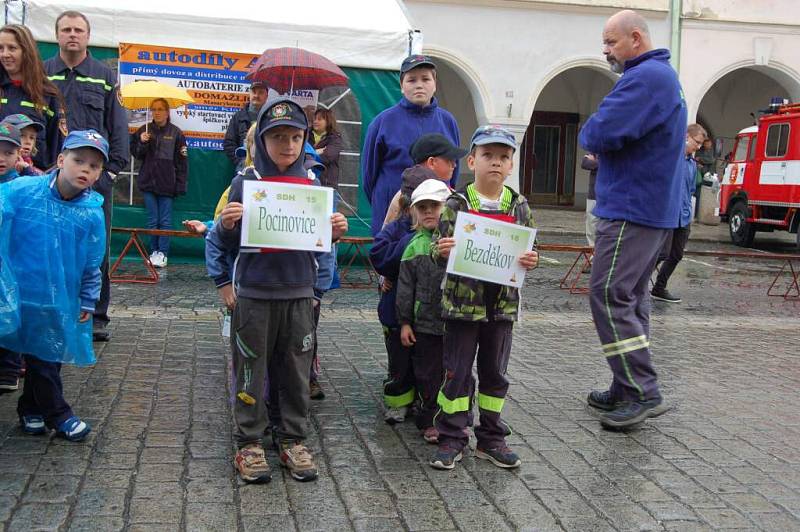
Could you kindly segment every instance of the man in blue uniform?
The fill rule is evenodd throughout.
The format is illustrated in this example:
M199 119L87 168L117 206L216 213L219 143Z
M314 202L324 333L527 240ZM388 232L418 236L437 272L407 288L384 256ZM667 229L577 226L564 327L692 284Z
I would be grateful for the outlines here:
M101 176L93 188L104 197L103 209L105 218L107 247L102 266L102 285L100 297L94 312L93 325L94 341L107 341L110 335L106 328L110 320L107 313L110 300L108 248L113 206L112 187L116 175L128 165L130 156L127 114L117 98L116 75L110 68L93 58L88 52L88 43L90 35L90 24L85 15L76 11L65 11L57 17L55 30L60 54L47 60L45 66L49 79L54 82L63 95L67 109L67 127L70 131L94 129L107 139L110 146L107 163Z
M606 360L614 376L608 390L591 391L587 399L589 405L603 411L600 420L604 427L619 429L632 427L667 411L650 357L649 324L650 298L647 289L651 273L666 239L679 222L683 184L678 169L684 156L687 112L682 90L676 73L669 63L669 50L653 48L647 24L642 15L626 9L609 18L603 33L604 53L612 71L623 75L580 131L579 142L588 152L595 153L600 161L595 188L596 204L593 213L598 217L591 280L591 310Z

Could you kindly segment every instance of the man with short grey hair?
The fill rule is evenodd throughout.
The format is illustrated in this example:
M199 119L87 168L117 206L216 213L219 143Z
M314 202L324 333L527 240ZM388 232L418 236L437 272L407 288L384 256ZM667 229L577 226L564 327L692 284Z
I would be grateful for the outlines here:
M607 20L603 33L604 53L612 71L623 74L581 130L579 140L585 151L596 154L600 161L595 188L596 204L593 214L598 217L591 280L591 309L604 354L613 374L613 380L608 390L590 392L587 401L592 407L602 410L601 425L618 429L632 427L668 411L659 391L656 374L650 361L649 338L650 297L648 283L660 251L671 230L677 227L680 218L681 186L679 167L683 154L687 121L686 105L676 73L669 63L669 50L653 48L646 21L634 11L624 9Z

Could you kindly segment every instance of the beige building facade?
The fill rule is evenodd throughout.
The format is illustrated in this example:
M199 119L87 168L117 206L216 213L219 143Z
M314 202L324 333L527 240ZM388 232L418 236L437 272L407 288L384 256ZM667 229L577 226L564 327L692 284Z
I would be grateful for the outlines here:
M800 101L800 55L792 51L800 50L800 13L794 0L405 0L405 6L414 27L422 31L422 51L438 60L440 101L457 117L464 138L480 123L502 124L512 130L520 142L519 159L510 183L533 199L533 203L583 207L588 189L588 174L579 167L583 152L577 144L577 131L616 81L602 54L602 29L606 19L620 8L636 9L647 19L655 46L670 49L685 92L690 121L700 121L723 144L722 157L738 131L753 124L753 113L766 108L772 96Z

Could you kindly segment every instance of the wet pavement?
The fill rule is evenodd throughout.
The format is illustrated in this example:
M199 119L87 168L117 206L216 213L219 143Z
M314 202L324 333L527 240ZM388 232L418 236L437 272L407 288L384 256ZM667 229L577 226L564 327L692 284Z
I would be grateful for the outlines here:
M584 405L587 391L606 387L610 378L589 314L587 297L558 290L558 280L574 257L553 252L525 282L523 320L516 325L509 374L512 385L503 415L515 433L508 440L524 462L518 470L505 472L469 454L453 472L436 471L425 465L434 448L423 441L411 422L391 427L382 422L381 383L387 365L373 290L336 290L324 298L319 338L325 400L313 402L310 441L321 473L318 481L301 485L280 471L275 451L267 451L275 476L268 486L241 485L235 476L227 372L230 356L219 332L221 319L215 292L199 266L171 266L157 286L114 285L111 342L97 345L99 362L92 368L64 368L65 391L76 412L91 422L95 430L84 444L23 435L16 424L15 395L0 396L0 523L7 530L404 530L692 530L800 530L800 415L797 404L800 381L800 303L764 295L779 264L754 260L688 260L679 267L669 289L684 297L683 304L654 304L651 328L653 354L665 397L674 409L633 433L601 431L596 414ZM543 240L579 243L579 237L544 235Z

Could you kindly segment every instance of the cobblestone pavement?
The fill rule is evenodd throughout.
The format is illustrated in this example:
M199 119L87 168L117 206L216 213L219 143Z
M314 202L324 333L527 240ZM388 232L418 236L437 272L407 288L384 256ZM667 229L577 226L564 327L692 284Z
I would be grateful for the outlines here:
M373 290L336 290L325 298L319 337L326 400L313 403L310 441L322 474L316 483L299 484L280 471L275 451L267 451L275 474L270 485L240 486L232 468L233 447L227 384L228 351L220 336L216 294L198 266L171 266L158 286L115 285L111 342L97 345L99 361L95 367L64 369L66 394L77 412L94 424L92 436L82 444L21 434L15 416L15 395L0 397L0 522L6 530L370 530L671 530L800 530L800 432L798 355L800 303L764 296L775 263L691 260L680 266L671 289L686 298L682 305L655 304L652 322L653 352L666 398L675 409L631 433L604 432L584 401L588 389L605 387L610 377L593 329L585 296L567 294L556 287L571 257L553 253L528 280L524 294L524 317L516 326L509 374L512 385L503 415L514 431L509 441L524 461L517 471L502 471L469 455L453 472L434 471L425 464L434 447L425 444L410 422L392 428L381 421L381 382L387 362L375 313L376 295Z

